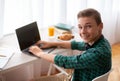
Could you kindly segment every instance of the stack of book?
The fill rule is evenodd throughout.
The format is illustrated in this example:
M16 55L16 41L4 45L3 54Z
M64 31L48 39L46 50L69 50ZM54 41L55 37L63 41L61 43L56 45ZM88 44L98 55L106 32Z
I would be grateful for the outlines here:
M71 30L75 27L67 24L61 23L57 23L59 24L54 25L55 29L58 33L66 32L67 31L71 32Z

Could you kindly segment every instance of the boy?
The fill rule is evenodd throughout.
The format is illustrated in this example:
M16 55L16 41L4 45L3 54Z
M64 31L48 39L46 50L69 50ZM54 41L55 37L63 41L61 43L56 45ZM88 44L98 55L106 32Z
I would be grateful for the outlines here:
M97 10L93 9L86 9L84 10L79 12L77 16L78 20L78 22L79 34L83 40L83 42L78 42L74 41L70 42L52 42L40 41L36 44L43 44L42 48L47 48L55 46L57 47L58 46L65 48L70 48L74 50L74 49L84 51L82 54L75 55L73 56L67 56L51 54L45 54L37 45L35 46L30 47L29 51L33 53L33 54L46 60L50 62L54 63L59 66L62 67L70 69L74 69L73 77L72 81L91 81L96 77L101 75L107 72L111 69L111 48L109 43L104 37L102 34L103 25L100 14Z

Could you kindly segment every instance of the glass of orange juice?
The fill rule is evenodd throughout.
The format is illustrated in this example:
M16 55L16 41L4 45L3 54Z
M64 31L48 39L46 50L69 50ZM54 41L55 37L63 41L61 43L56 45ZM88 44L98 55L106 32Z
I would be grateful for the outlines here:
M54 36L54 32L55 30L53 26L50 26L48 29L48 34L50 37Z

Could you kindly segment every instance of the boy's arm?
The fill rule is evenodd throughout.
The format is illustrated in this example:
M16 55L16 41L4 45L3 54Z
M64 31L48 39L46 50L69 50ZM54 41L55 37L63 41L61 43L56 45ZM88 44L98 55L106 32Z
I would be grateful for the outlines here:
M63 42L52 42L53 44L53 46L64 48L68 48L67 49L71 48L71 42L65 41Z

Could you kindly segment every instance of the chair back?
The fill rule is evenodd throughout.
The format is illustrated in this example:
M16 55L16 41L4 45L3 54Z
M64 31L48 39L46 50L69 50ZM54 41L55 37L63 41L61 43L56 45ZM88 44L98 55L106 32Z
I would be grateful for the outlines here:
M108 81L108 77L111 71L112 70L109 71L106 73L93 79L92 81Z

